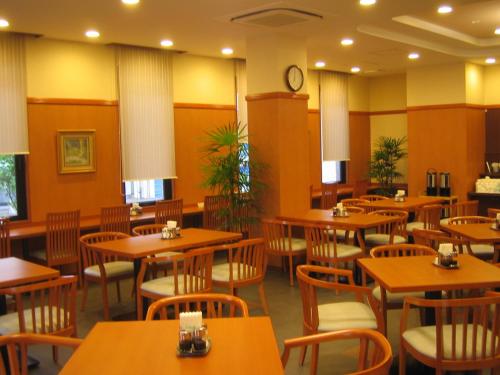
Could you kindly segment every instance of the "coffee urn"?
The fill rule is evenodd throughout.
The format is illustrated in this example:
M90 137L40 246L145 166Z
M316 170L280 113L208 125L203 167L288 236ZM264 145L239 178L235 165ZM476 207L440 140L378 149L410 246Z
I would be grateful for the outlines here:
M437 174L436 170L432 169L428 169L426 173L427 185L427 187L426 192L427 196L437 196Z
M441 172L440 175L439 196L450 196L451 194L450 181L450 173L448 172Z

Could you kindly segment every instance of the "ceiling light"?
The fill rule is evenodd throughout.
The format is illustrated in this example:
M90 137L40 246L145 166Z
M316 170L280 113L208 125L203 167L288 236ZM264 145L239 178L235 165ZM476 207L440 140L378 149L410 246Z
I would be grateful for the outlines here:
M419 58L420 57L419 53L413 52L409 54L408 57L409 59L414 60Z
M8 21L4 19L0 19L0 28L5 28L9 26L9 22Z
M447 5L443 5L438 7L438 13L443 14L451 13L453 10L453 8L451 6Z
M353 44L355 42L351 39L349 38L345 38L341 40L341 45L345 46L349 46Z
M232 48L226 47L221 50L222 54L227 55L232 55L234 51L233 50Z
M326 66L326 63L323 61L318 61L315 63L315 67L318 68L322 68Z
M139 3L141 1L139 0L121 0L122 2L123 3L127 5L135 5Z
M357 66L355 66L351 68L351 72L353 73L357 73L361 71L361 68Z
M496 63L496 59L492 57L489 57L485 59L485 63L488 64L492 64Z
M496 35L500 35L500 27L498 28L496 28L494 32Z
M89 30L85 32L85 35L89 38L97 38L101 35L100 34L97 30Z
M165 39L167 40L162 40L160 43L162 47L170 47L174 45L173 41L169 40Z
M359 3L359 4L364 6L368 6L372 5L376 3L376 0L360 0Z

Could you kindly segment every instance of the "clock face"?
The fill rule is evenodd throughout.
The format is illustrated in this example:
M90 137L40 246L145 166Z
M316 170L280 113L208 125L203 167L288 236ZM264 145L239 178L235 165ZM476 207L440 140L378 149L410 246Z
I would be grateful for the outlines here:
M303 85L304 80L304 76L302 70L296 65L292 65L287 68L285 76L286 83L290 90L295 92L301 89Z

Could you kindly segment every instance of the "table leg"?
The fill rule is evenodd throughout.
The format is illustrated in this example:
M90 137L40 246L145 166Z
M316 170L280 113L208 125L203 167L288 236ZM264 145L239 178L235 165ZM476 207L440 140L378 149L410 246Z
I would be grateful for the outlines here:
M425 325L434 325L436 324L435 319L435 309L433 308L425 308L424 315L424 320L426 320L422 323ZM425 298L428 299L441 299L442 295L442 291L428 291L426 292L425 293Z
M354 245L363 248L361 249L365 248L365 230L363 229L358 229L355 236L354 237ZM355 283L358 285L362 285L363 284L363 280L362 273L360 268L357 264L357 262L354 262L353 269Z
M142 261L142 257L138 259L134 259L134 287L137 294L138 277L140 270ZM145 318L149 306L149 302L147 298L143 298L143 315ZM136 320L137 318L137 310L136 312Z

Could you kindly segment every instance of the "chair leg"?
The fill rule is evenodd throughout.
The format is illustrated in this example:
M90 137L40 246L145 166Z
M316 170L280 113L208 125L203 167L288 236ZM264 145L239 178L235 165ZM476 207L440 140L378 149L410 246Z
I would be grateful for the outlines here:
M85 309L88 293L88 281L84 280L83 283L83 292L81 304L81 311L83 312Z
M143 314L143 300L141 295L139 294L141 293L136 292L137 308L137 320L140 321L144 319Z
M109 314L109 307L108 290L107 283L105 280L101 279L101 287L103 303L103 308L104 320L106 321L110 319Z
M259 295L262 307L266 315L269 315L269 309L268 305L267 300L264 289L264 284L265 283L261 282L258 287Z
M399 358L399 375L405 375L406 373L406 352L402 343L400 343Z
M118 279L116 282L117 298L118 302L121 302L121 298L120 283Z
M56 363L58 363L59 356L58 355L59 351L58 353L58 347L56 346L52 346L52 353L53 361Z
M291 256L288 257L289 261L289 270L290 286L294 286L293 266L293 257Z
M307 352L307 345L303 346L302 346L300 350L299 365L302 366L303 366ZM311 334L309 331L304 328L303 331L303 335L305 336Z
M312 346L312 352L310 370L310 374L312 375L316 375L317 371L318 360L319 350L319 344L315 344L313 345Z

